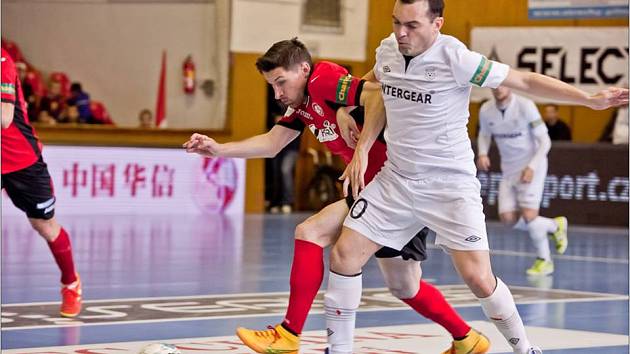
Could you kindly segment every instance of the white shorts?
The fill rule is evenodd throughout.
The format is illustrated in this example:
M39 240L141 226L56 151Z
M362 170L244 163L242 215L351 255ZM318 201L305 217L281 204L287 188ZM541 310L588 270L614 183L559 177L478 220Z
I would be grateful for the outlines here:
M411 180L393 172L387 163L356 200L344 222L345 226L358 232L378 244L399 250L423 227L428 227L436 233L436 245L455 250L489 250L479 182L475 176L445 177L428 178L421 180Z
M520 181L521 173L510 175L504 175L501 180L499 187L498 208L499 214L510 212L518 211L523 208L534 209L539 209L541 202L544 189L545 180L547 173L547 161L543 161L540 165L534 172L534 177L530 183L523 183Z

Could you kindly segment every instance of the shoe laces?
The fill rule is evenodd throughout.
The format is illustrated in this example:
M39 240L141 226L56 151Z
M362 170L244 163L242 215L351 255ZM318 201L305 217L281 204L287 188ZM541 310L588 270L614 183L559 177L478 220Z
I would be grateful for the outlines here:
M73 301L77 298L81 296L80 292L78 291L78 287L72 288L65 286L64 286L61 291L64 302L69 301Z
M254 332L256 336L262 337L265 338L273 337L274 341L280 339L280 335L274 327L270 325L267 326L268 330L256 331Z

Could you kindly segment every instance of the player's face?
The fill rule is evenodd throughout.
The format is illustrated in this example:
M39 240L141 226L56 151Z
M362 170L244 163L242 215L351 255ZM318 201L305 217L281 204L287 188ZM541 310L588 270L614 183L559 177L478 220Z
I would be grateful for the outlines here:
M500 86L492 90L493 95L496 101L503 101L509 98L511 92L510 89L504 86Z
M438 17L432 20L429 16L429 5L428 1L419 1L412 4L405 4L400 1L396 1L393 11L393 30L398 42L399 50L403 55L410 56L416 56L427 50L434 42L444 22L443 17Z
M285 105L296 109L304 100L304 93L310 71L310 65L305 62L304 63L298 64L289 70L279 67L267 72L262 72L265 79L272 87L274 91L275 99L280 101Z

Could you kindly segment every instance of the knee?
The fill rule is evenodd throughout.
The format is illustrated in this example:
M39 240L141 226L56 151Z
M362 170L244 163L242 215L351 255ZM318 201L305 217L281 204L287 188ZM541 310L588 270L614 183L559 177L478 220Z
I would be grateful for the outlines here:
M326 236L322 234L314 224L308 220L300 224L296 227L295 234L295 239L309 242L314 243L322 247L327 247L330 243Z
M415 297L419 290L419 282L410 281L406 279L405 280L401 280L390 282L387 284L390 291L392 295L401 300L408 299Z
M54 241L57 237L59 233L59 227L52 219L46 220L40 220L38 219L30 222L34 230L38 232L38 234L48 241L50 242Z
M491 295L494 291L496 286L496 279L494 274L490 271L475 273L477 272L469 272L462 274L462 278L469 287L474 294L479 298L487 297Z
M517 220L515 216L510 214L501 214L500 217L501 222L505 225L510 226L512 226L516 224Z
M331 251L330 258L330 266L333 271L343 275L347 276L355 274L360 273L362 265L355 258L353 254L353 250L352 245L346 245L342 243L337 243Z

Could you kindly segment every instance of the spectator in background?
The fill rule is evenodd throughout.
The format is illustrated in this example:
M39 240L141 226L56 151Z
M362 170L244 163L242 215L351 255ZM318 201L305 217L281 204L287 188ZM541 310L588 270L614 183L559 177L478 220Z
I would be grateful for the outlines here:
M15 65L18 71L18 75L21 82L23 90L24 98L27 104L27 114L30 121L37 121L38 109L38 97L36 96L30 80L27 80L28 67L25 63L21 62L17 62Z
M629 124L628 107L621 107L614 111L599 140L600 142L604 142L616 144L628 144L629 135L628 132L629 128Z
M73 124L82 123L87 123L83 121L80 114L80 110L78 106L74 104L72 104L68 103L58 122L63 123L69 123Z
M43 125L55 125L58 123L57 122L53 117L49 115L47 111L42 110L38 112L36 123Z
M142 128L149 129L147 128L152 128L154 127L153 122L153 117L152 112L148 109L143 109L139 114L139 127Z
M65 108L65 101L61 94L61 83L54 81L50 81L49 86L49 90L48 95L42 98L40 105L40 113L39 117L41 118L41 111L44 111L52 118L57 121L59 120L61 115Z
M68 106L74 106L78 112L78 123L92 123L92 114L90 108L90 95L83 91L81 84L77 82L73 82L70 88L70 97L67 101Z
M549 135L551 140L572 140L571 131L568 125L561 120L558 114L558 105L554 104L548 104L544 106L543 113L543 118L547 126Z

